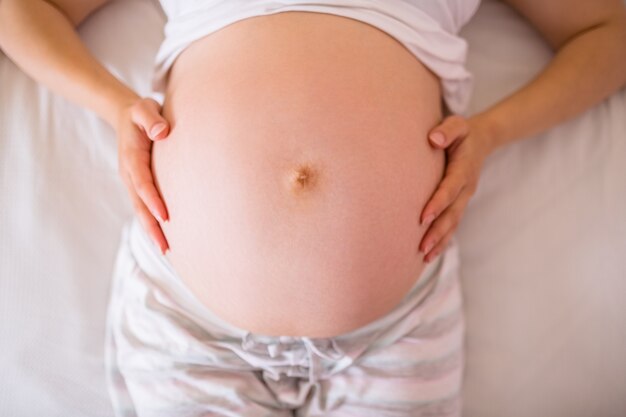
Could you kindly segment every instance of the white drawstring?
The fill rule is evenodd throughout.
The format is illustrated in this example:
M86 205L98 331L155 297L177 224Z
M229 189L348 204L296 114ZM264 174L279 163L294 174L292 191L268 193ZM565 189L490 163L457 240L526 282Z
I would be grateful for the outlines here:
M330 339L331 345L333 352L332 354L326 354L319 349L309 337L302 337L302 340L306 348L309 362L309 382L313 384L317 382L322 375L323 371L320 358L323 358L328 360L337 361L346 355L336 344L334 340Z
M313 384L324 377L324 367L321 359L332 361L334 365L343 359L346 355L333 339L318 339L321 346L316 345L316 342L307 337L280 336L276 341L264 342L248 331L243 337L242 348L252 356L246 360L264 369L268 376L275 380L279 380L281 367L285 374L292 376L305 377L299 367L307 367L309 381ZM352 359L347 357L347 363L351 363Z

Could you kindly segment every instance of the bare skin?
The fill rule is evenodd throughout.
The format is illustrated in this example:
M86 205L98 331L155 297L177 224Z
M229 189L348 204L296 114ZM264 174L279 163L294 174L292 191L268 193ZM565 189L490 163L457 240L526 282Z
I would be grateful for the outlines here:
M442 177L444 161L443 152L428 147L427 132L441 120L439 81L396 40L370 25L338 16L316 13L289 12L242 20L194 43L177 60L170 76L163 114L173 126L168 140L156 143L153 150L153 171L171 219L162 225L171 249L167 255L181 278L206 306L228 322L254 332L269 335L331 337L357 328L391 311L419 277L425 263L417 248L425 227L419 225L419 213Z

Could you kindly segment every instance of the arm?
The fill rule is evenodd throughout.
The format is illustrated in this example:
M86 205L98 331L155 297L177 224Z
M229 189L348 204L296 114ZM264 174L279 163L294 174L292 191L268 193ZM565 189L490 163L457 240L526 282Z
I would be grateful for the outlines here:
M129 106L139 98L136 94L107 71L89 52L74 29L85 17L109 0L94 0L88 1L70 0L51 2L40 0L0 0L0 47L21 69L43 85L75 102L92 110L114 127L119 109Z
M489 133L488 137L494 148L518 139L536 134L570 118L596 104L626 84L626 9L621 0L562 0L546 2L539 0L505 0L534 24L556 52L552 61L534 80L510 96L475 117L479 121L484 124Z
M118 165L120 174L128 190L133 205L144 228L152 237L164 253L167 248L167 242L156 218L167 220L167 211L154 184L150 167L151 141L163 139L168 133L168 124L160 114L160 107L155 101L141 98L132 90L111 74L92 56L75 31L75 26L108 0L0 0L0 47L21 69L43 85L73 101L94 111L117 131L119 155Z
M444 178L422 212L422 223L429 226L419 247L425 254L425 261L430 261L440 253L452 236L467 204L476 189L483 161L496 148L543 131L579 113L600 101L626 84L626 9L621 0L554 0L547 2L540 0L505 0L534 24L556 51L554 58L530 83L484 111L466 120L459 116L449 117L431 131L429 138L434 147L447 150L447 164Z

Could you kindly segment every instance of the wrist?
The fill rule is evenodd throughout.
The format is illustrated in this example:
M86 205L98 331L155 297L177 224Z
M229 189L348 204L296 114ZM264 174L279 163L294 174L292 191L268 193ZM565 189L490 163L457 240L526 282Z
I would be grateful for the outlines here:
M125 89L120 91L114 92L107 98L105 106L102 112L102 116L110 126L116 129L121 116L127 110L135 103L142 99L136 93L129 89Z
M497 119L493 118L489 112L483 112L471 117L469 120L471 127L471 131L481 138L481 141L485 148L487 155L491 153L497 148L503 144L502 138L503 136L500 128L497 122Z

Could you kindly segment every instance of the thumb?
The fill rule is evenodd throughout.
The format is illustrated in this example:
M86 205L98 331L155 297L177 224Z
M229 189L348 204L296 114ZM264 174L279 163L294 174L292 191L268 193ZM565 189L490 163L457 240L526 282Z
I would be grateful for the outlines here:
M463 117L456 115L448 117L440 124L431 130L428 136L431 143L437 148L447 148L458 139L466 136L469 132L469 124Z
M143 99L135 105L132 111L132 116L133 122L142 128L150 140L160 140L165 138L169 133L169 124L165 118L160 113L160 107L158 103L151 99Z

